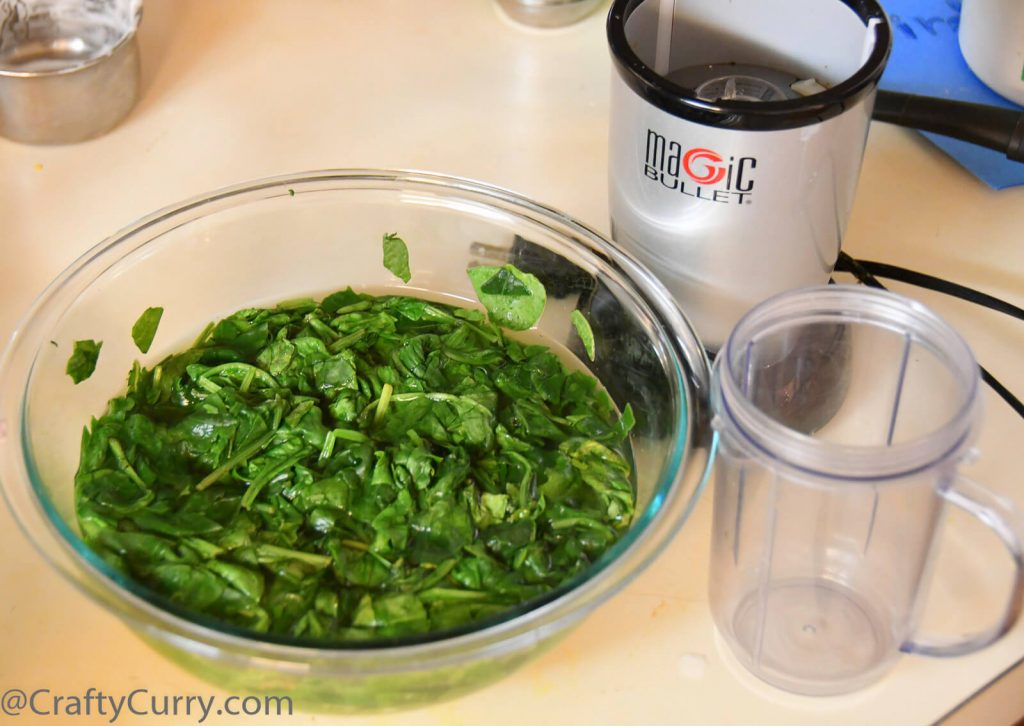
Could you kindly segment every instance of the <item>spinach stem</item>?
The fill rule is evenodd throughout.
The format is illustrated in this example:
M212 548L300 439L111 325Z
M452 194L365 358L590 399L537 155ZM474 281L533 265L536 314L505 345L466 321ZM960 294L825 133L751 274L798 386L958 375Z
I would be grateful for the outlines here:
M328 556L285 548L269 544L259 544L256 549L257 555L261 560L272 561L284 558L298 560L319 567L325 567L331 564L332 558Z
M344 316L349 313L365 311L371 309L371 302L365 300L342 307L334 311L334 316L333 323L339 322L337 318Z
M122 446L117 439L112 438L108 440L108 445L120 469L139 486L144 489L148 489L148 487L128 461Z
M287 311L301 310L305 308L311 308L316 306L316 301L307 296L290 299L280 302L276 306L276 310Z
M327 461L332 455L336 439L336 435L334 431L328 431L325 437L325 440L320 452L317 463L321 465Z
M242 498L240 504L242 508L248 510L259 493L263 488L277 476L300 461L305 457L306 451L273 466L268 467L266 471L262 472L249 486Z
M533 475L533 467L527 459L517 452L507 450L506 455L510 458L514 459L520 463L524 468L525 472L519 484L519 505L521 509L527 507L531 493L528 485Z
M306 317L306 321L310 328L319 334L323 338L325 338L325 342L334 341L339 335L327 325L317 318L310 315Z
M257 368L251 368L243 379L239 387L239 391L243 393L247 393L255 379Z
M240 377L244 380L245 376L251 374L255 376L265 386L269 388L275 388L279 387L275 378L265 371L257 367L247 363L241 362L229 362L210 368L201 374L200 380L217 375L223 375Z
M209 379L200 377L196 382L196 385L208 393L215 394L219 392L222 388L220 385Z
M380 398L378 400L373 420L375 424L379 423L383 418L391 401L393 388L391 384L386 383L382 386Z
M454 589L454 588L433 587L419 592L418 594L421 599L428 602L433 601L462 601L485 600L490 598L490 594L482 591Z
M272 431L238 452L227 461L215 469L198 482L195 488L196 491L202 491L218 481L226 474L237 466L243 463L270 443L277 433Z
M444 579L454 568L456 564L456 559L448 559L437 566L433 573L421 583L420 587L423 591L432 588Z
M569 517L564 519L550 521L550 526L555 530L560 530L578 526L603 532L614 537L614 530L610 527L604 524L588 518L582 517Z
M344 349L349 347L363 338L367 332L365 328L361 328L336 340L328 346L328 350L333 353L337 353Z
M360 443L364 443L370 440L368 436L358 431L342 428L335 428L331 433L338 439L342 439L353 442Z

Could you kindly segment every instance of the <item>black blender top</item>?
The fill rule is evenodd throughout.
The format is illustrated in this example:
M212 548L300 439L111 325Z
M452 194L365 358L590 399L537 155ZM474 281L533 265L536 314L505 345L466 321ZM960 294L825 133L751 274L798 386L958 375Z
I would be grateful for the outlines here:
M804 96L791 92L789 87L797 78L778 71L748 66L728 68L729 64L698 66L674 71L665 76L659 75L636 55L626 38L625 23L644 0L614 0L607 21L607 34L616 69L628 86L649 103L672 115L704 125L751 131L785 130L814 124L838 115L855 104L876 87L890 53L892 38L890 25L884 11L876 0L842 0L867 26L875 19L876 41L868 59L853 75L835 86Z

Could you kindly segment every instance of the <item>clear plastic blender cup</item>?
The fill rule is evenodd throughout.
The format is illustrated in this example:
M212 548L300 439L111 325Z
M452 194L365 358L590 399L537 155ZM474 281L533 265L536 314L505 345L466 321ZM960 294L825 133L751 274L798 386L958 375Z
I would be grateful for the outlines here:
M970 449L980 415L979 367L963 338L924 306L892 293L853 286L824 286L785 293L757 306L739 322L716 359L713 400L720 445L715 472L710 601L717 628L737 658L759 678L783 689L811 696L854 691L881 677L902 652L930 655L958 655L981 648L1007 632L1019 615L1023 592L1020 516L1011 503L958 475L958 466ZM1010 601L999 623L959 640L931 640L914 632L924 601L938 527L948 503L964 509L990 527L1008 546L1017 568Z

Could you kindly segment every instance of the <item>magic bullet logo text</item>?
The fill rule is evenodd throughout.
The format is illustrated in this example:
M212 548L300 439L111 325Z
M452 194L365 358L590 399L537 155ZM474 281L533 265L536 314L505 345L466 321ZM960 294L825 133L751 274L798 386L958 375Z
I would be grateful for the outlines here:
M647 129L644 175L650 180L658 183L665 188L696 199L713 203L734 204L752 204L755 184L754 171L757 166L757 159L749 156L737 157L726 157L711 149L700 147L685 149L680 143Z

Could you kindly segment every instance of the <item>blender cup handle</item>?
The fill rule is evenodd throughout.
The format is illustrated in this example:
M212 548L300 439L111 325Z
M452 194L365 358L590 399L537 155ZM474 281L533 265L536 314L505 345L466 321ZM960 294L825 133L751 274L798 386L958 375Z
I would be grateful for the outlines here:
M1024 599L1024 521L1019 510L1009 499L1000 496L971 480L958 475L954 485L940 492L945 500L972 515L992 530L999 537L1010 552L1015 567L1014 582L1006 608L1000 620L990 628L960 639L910 639L900 647L903 652L931 656L958 656L978 650L996 641L1011 629L1020 616Z

